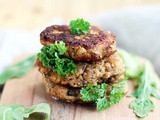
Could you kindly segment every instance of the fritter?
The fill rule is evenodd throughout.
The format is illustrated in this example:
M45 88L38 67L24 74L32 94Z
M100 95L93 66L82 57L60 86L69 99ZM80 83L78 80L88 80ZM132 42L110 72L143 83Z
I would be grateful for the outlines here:
M53 97L58 99L63 100L67 102L77 102L75 101L79 102L82 102L80 93L80 89L79 88L75 88L67 87L53 83L53 82L45 78L43 78L43 82L45 86L46 90L47 93Z
M70 87L66 86L68 87L62 85L56 84L49 80L45 78L43 78L43 82L46 89L46 92L51 96L54 98L67 102L71 102L71 103L75 102L80 103L92 103L92 101L83 101L81 98L80 89L82 88L74 88ZM124 88L124 93L122 94L126 94L128 90L127 87L127 83L126 86ZM110 91L113 89L111 88L113 87L109 86L107 87L108 91Z
M83 34L77 35L79 34L74 34L74 35L70 33L70 27L66 25L55 25L48 27L43 31L41 32L40 36L40 40L42 45L49 46L50 44L54 44L57 40L57 42L62 41L66 44L67 50L67 51L64 56L77 61L93 61L100 60L105 57L108 57L116 51L115 49L116 47L116 37L110 33L109 32L105 32L101 29L95 26L91 26L89 31L88 34Z
M84 62L86 63L80 62L76 63L77 68L77 72L74 74L73 74L66 76L60 76L56 73L44 66L43 65L39 60L40 59L37 59L35 64L44 77L57 84L65 85L69 85L73 87L81 87L89 85L95 86L100 83L114 83L123 79L124 78L124 74L125 68L121 59L117 54L114 54L109 57L110 58L105 58L99 61L97 61L89 63Z

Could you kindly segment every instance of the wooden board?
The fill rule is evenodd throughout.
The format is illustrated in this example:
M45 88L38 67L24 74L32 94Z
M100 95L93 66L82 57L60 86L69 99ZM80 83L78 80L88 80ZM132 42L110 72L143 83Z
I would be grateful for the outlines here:
M34 104L36 104L44 102L48 103L51 107L52 111L51 112L51 120L135 120L139 119L134 114L132 109L129 109L129 104L135 99L133 98L129 98L125 96L122 101L118 104L107 110L100 112L96 111L94 106L81 105L77 104L73 104L65 103L58 101L56 101L48 95L46 94L44 86L42 84L41 76L39 72L34 67L24 78L18 79L13 79L7 82L5 85L2 95L1 99L0 104L10 105L12 104L19 103L23 105L24 107L28 107ZM155 111L150 113L149 116L144 119L145 120L160 120L160 113L159 115L160 107L160 102L157 100L153 99L153 101L155 105ZM133 87L130 82L129 85L129 93L127 94L130 94L133 89ZM25 58L23 57L16 59L16 61Z

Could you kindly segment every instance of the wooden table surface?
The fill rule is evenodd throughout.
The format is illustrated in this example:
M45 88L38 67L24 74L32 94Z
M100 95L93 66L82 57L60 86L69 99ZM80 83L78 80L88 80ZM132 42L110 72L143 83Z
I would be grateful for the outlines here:
M26 76L20 79L13 79L7 82L5 85L2 95L0 103L1 104L9 105L17 103L21 104L25 107L28 107L32 105L44 102L49 104L51 107L51 114L50 119L53 120L135 120L139 119L139 118L135 116L132 109L128 109L130 104L134 99L133 97L129 98L125 96L124 97L120 103L115 105L109 109L105 110L106 111L98 112L95 108L95 106L82 105L76 104L65 103L60 101L56 101L48 95L45 91L45 89L42 83L42 78L40 74L37 69L34 68L29 71ZM150 115L146 117L142 120L160 120L160 116L159 113L160 109L159 100L155 99L153 99L154 104L155 106L155 110L149 114ZM127 85L129 85L128 94L131 94L133 90L133 86L130 80ZM26 58L26 56L22 56L14 60L16 62L25 58ZM38 119L34 119L32 120L36 120Z
M62 18L67 21L73 18L81 17L85 17L94 13L106 10L115 9L120 9L126 7L131 7L144 5L155 4L160 3L160 0L0 0L0 28L6 28L27 29L32 29L37 28L45 24L51 19L57 18Z

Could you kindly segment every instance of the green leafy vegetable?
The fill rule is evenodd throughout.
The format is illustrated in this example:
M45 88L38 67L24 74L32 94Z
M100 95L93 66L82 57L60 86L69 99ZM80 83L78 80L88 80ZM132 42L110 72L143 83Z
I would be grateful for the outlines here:
M70 28L71 26L70 32L73 34L77 34L75 33L79 34L83 34L81 33L87 34L89 30L90 26L90 23L86 21L82 20L84 19L77 18L79 19L70 21Z
M126 68L125 75L130 78L138 78L142 70L142 66L139 61L137 56L133 54L129 54L129 53L121 49L118 49L117 53L122 59L124 63Z
M135 114L140 117L144 117L148 115L149 113L150 112L154 110L154 105L150 98L152 96L158 99L160 99L160 95L159 91L160 87L160 80L157 74L153 70L153 66L148 60L144 66L141 65L136 55L130 54L123 50L118 49L118 55L122 58L126 67L126 70L125 75L130 78L138 78L135 92L130 96L133 96L137 98L137 99L132 102L130 106L130 108L134 109ZM104 83L95 87L91 86L90 85L84 88L82 88L80 92L82 96L82 100L85 101L92 101L96 103L97 105L97 110L101 111L106 109L121 101L123 94L124 89L124 85L126 82L126 80L122 80L124 81L119 82L115 85L110 84L106 84ZM38 55L39 59L42 61L43 65L51 69L56 72L60 75L68 75L71 73L75 73L77 68L76 69L76 65L72 61L67 58L61 58L61 57L66 51L65 43L61 42L50 45L49 47L43 47ZM42 104L36 105L29 108L25 110L21 105L17 104L11 106L7 106L1 105L0 108L0 120L23 120L24 117L27 118L33 113L38 112L42 113L46 113L46 120L49 120L50 112L50 106L44 103ZM36 56L34 55L19 63L10 67L3 72L0 76L0 84L4 84L8 79L15 78L15 77L20 78L24 76L34 65L34 62L36 58ZM113 89L110 91L108 91L107 87L111 87Z
M23 120L25 118L29 118L30 115L34 113L44 113L46 114L45 119L45 120L49 120L50 114L50 107L49 105L45 103L40 103L42 104L35 105L30 107L26 109L24 109L22 105L18 104L16 104L9 106L1 105L0 108L0 120Z
M135 112L137 116L142 117L144 117L148 115L150 111L153 111L154 110L154 106L151 100L147 98L145 99L139 98L137 99L131 103L130 108L134 109L134 113Z
M118 54L122 59L123 60L126 67L126 70L125 75L132 79L133 78L137 78L136 84L137 82L137 84L135 92L131 95L129 96L133 96L137 98L137 99L132 102L130 106L130 108L134 109L135 114L140 117L144 117L148 115L149 113L150 112L154 110L154 105L150 98L152 96L158 99L160 99L160 90L159 92L160 86L160 80L158 76L153 69L153 67L152 65L148 60L145 65L141 65L139 59L138 61L138 57L136 55L130 54L123 50L119 49L118 50Z
M24 109L21 105L17 104L13 105L12 105L8 107L8 106L1 105L0 108L0 120L23 120L23 113Z
M40 60L43 64L45 66L48 68L52 69L55 72L59 75L61 76L65 76L71 74L71 73L75 73L77 69L76 65L73 62L73 61L67 58L61 58L61 57L66 51L65 43L62 41L58 42L60 43L54 42L56 43L49 45L51 46L45 46L42 48L40 53L38 53L38 56Z
M120 102L123 96L124 88L124 86L126 82L125 78L124 80L120 81L113 85L114 84L106 84L104 83L100 85L98 85L95 87L94 87L90 85L86 87L81 89L80 93L82 96L82 100L85 101L92 101L96 103L97 105L97 110L100 111L104 110L108 108L109 108L115 104ZM113 89L110 91L108 91L107 87L111 87Z
M0 75L0 84L3 84L8 80L12 78L21 78L34 66L35 58L36 60L36 55L34 55L30 57L12 66L8 68L1 74Z
M45 120L49 120L50 114L50 112L51 110L49 105L45 103L40 103L42 104L35 105L30 107L26 109L25 110L23 113L23 117L28 118L31 114L36 113L45 113L46 115L46 116Z
M137 87L136 91L131 95L137 98L135 101L134 100L130 106L130 108L134 109L134 113L135 112L137 116L142 117L144 117L148 115L150 111L153 111L154 110L154 106L151 100L150 101L150 96L152 96L158 99L160 99L160 80L157 75L152 69L152 64L147 61L145 65L144 66L142 74L140 76L137 81Z

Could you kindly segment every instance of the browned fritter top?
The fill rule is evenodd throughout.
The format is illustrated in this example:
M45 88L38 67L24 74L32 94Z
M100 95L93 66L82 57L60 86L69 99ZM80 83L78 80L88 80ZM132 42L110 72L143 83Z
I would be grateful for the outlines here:
M54 43L56 40L57 42L61 41L65 42L67 46L80 46L86 49L90 49L94 47L98 44L101 43L105 44L105 46L109 46L110 44L114 44L115 41L111 41L107 40L107 39L110 34L108 34L101 29L95 26L91 26L88 34L71 34L70 29L70 27L66 25L54 25L49 27L48 27L43 31L41 32L40 37L41 40L45 40L47 42ZM115 36L113 35L111 36L115 38Z

